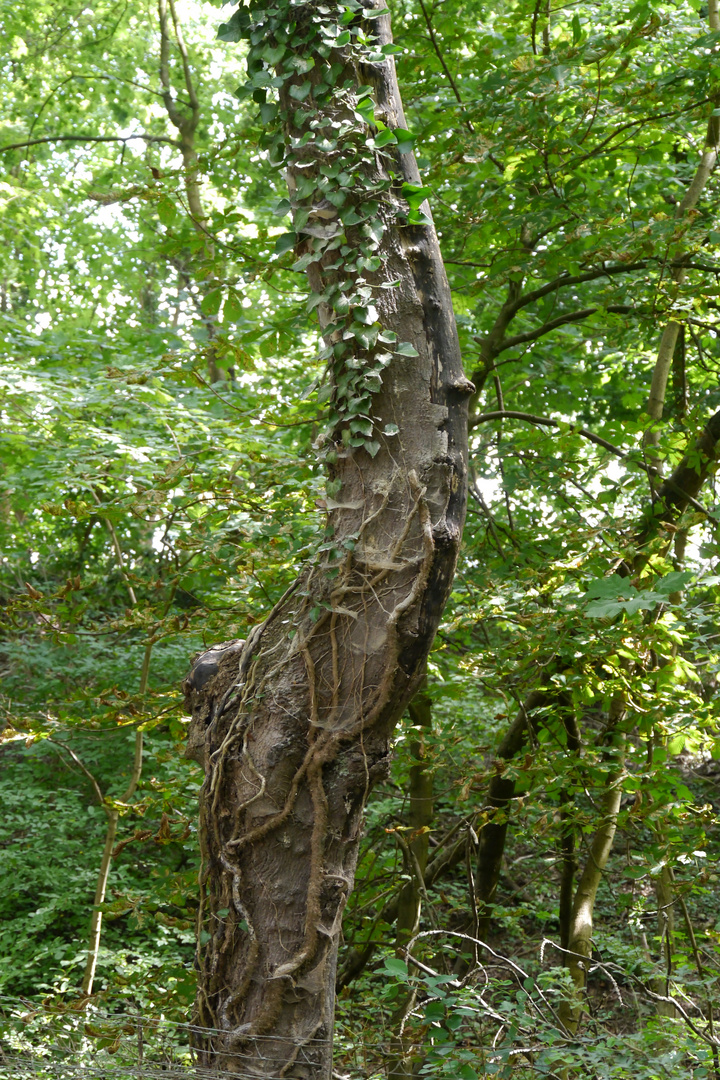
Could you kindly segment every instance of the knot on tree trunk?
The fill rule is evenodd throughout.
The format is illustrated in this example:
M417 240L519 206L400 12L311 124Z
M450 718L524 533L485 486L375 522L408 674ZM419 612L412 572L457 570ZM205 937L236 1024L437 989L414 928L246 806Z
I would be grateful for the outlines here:
M206 741L209 727L222 712L228 692L239 677L239 656L245 644L245 639L234 639L213 646L193 659L191 669L182 683L186 706L192 716L184 755L206 766Z

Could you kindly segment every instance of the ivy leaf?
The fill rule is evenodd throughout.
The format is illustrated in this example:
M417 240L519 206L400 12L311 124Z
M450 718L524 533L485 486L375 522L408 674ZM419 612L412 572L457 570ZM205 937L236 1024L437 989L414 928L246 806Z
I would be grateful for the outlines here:
M297 234L294 232L286 232L277 237L274 250L276 255L281 255L294 247L297 241Z
M410 210L408 217L408 225L425 226L430 226L432 223L431 219L423 212L416 210Z
M276 103L272 102L261 103L259 112L261 121L263 124L268 125L276 118L278 111L278 107Z
M377 338L377 330L373 327L364 327L354 323L351 328L351 332L363 349L369 349L374 345Z
M245 35L250 23L250 17L246 8L240 7L233 14L227 23L224 23L219 26L217 36L219 40L227 42L236 43L240 41Z
M354 111L358 119L366 123L370 124L374 123L374 103L373 99L369 97L365 97L356 104Z
M290 86L289 93L290 97L299 101L304 101L310 93L312 85L309 81L307 81L301 84L294 84Z
M375 148L381 148L388 145L397 143L397 139L395 133L387 127L383 130L378 132L374 139L369 141L374 145Z
M432 189L426 186L406 182L402 186L401 193L409 205L411 210L417 210L421 205L432 193Z
M373 424L371 420L363 418L355 419L350 422L350 432L362 434L368 437L372 435L373 429Z
M401 128L395 128L394 131L396 138L399 151L402 155L413 152L415 138L409 130Z
M276 66L283 57L287 50L285 44L279 44L275 46L269 45L263 50L262 55L263 59L271 66Z
M318 261L318 257L315 253L309 252L299 258L292 266L292 270L298 272L303 271L312 263Z

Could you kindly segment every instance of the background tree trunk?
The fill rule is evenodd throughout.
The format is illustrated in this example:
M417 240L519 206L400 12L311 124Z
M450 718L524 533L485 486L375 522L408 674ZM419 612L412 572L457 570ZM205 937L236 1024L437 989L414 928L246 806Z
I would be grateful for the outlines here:
M341 419L332 435L327 549L307 568L245 644L212 650L196 665L186 684L194 717L191 741L207 768L199 815L203 861L200 924L200 981L195 1022L207 1030L199 1048L200 1065L259 1077L330 1078L336 961L343 907L352 887L365 802L374 782L386 773L394 725L417 688L452 581L465 512L467 399L473 387L463 375L448 286L432 224L398 225L403 205L396 179L379 204L384 231L376 249L381 265L365 274L382 328L410 346L389 357L371 407L376 446L351 445ZM391 58L359 68L341 49L329 59L339 58L350 105L360 86L372 81L377 111L389 129L406 128ZM338 253L312 241L324 235L316 219L295 215L303 252L318 253L308 270L313 291L320 293L337 280ZM418 185L419 177L412 153L375 153L368 181L385 183L390 167L399 179ZM289 167L291 195L301 178L324 176L329 158L307 142L301 164ZM378 355L361 343L347 362L332 365L336 399L343 374ZM314 90L306 102L321 127L338 125L337 107L312 106ZM320 303L320 318L330 345L341 340L330 306ZM346 245L360 249L368 232L345 225ZM390 41L389 19L374 20L378 46ZM329 60L319 58L311 73L316 88Z

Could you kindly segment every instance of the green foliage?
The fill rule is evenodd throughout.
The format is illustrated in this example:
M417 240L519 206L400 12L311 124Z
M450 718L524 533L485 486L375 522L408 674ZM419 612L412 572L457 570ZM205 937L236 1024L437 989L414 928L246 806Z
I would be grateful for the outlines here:
M4 747L2 792L3 814L0 867L7 886L2 897L2 961L0 965L0 995L14 997L72 993L84 969L89 899L93 893L105 832L105 815L65 748L69 741L41 740L21 752L17 741ZM166 729L155 729L147 747L147 778L133 807L128 807L123 821L126 845L115 861L111 892L105 907L107 920L99 966L103 982L141 1009L164 1007L180 1017L194 997L194 979L187 969L193 954L192 916L196 902L197 858L193 807L198 770L180 757L177 742ZM71 739L78 756L102 781L121 779L133 752L127 731L94 731ZM140 842L132 843L131 836L140 833Z
M428 223L420 208L431 190L416 184L401 183L394 171L393 147L402 154L412 150L412 134L403 128L391 129L376 115L372 84L355 85L352 71L383 61L399 49L393 44L379 45L371 22L388 11L365 7L356 0L320 6L309 16L303 4L285 0L270 8L261 4L239 6L217 34L225 42L247 41L247 80L236 92L240 99L250 98L260 105L259 119L265 126L259 143L273 165L285 168L293 179L290 198L279 201L275 213L292 213L293 230L282 234L276 241L275 254L295 251L294 271L308 271L313 290L306 309L322 309L324 345L319 354L331 379L325 398L331 398L324 456L331 466L337 458L336 446L363 447L373 458L379 450L372 411L372 395L382 387L383 373L395 355L418 355L413 345L382 326L373 300L381 289L393 288L396 282L376 278L385 270L380 244L387 228Z

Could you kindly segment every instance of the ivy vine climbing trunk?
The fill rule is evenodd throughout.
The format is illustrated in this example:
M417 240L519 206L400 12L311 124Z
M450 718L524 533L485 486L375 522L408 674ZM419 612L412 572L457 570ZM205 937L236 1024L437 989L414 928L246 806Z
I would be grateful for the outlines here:
M206 766L200 813L202 857L198 998L199 1064L205 1067L246 1076L330 1080L335 977L342 911L353 883L364 805L373 784L386 772L394 725L418 686L452 581L465 512L467 400L473 388L463 374L448 285L404 120L392 57L389 18L371 5L278 3L238 8L220 34L227 41L249 39L248 90L261 105L270 159L287 170L293 228L278 250L295 248L295 269L306 269L323 331L330 416L322 452L328 473L326 543L248 641L224 643L199 658L185 684L193 717L188 747ZM278 102L268 100L268 87L278 89Z

